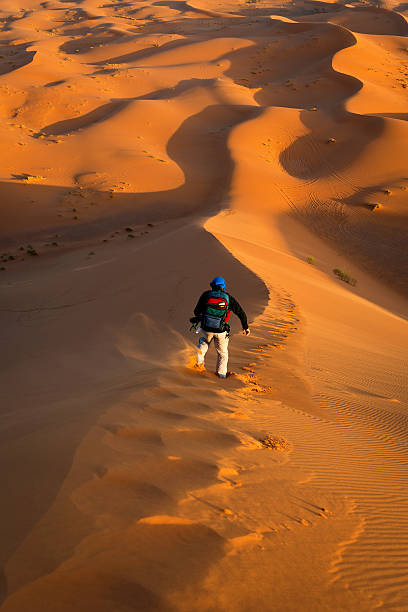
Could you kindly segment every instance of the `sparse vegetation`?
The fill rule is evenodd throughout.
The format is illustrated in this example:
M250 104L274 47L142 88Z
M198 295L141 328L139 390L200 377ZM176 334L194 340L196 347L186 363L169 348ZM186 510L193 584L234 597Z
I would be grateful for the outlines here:
M333 273L341 280L353 286L356 286L357 282L358 281L354 278L349 276L348 274L341 270L337 268L335 268L334 270L333 268Z
M28 183L37 181L38 180L43 180L44 178L43 176L39 175L34 175L26 174L21 176L23 181Z
M129 233L133 232L133 229L129 227L127 227L126 226L125 231Z
M306 258L306 262L312 265L316 264L315 263L315 257L311 256L309 256Z
M289 447L289 443L284 439L279 437L275 437L268 433L264 438L260 438L259 441L264 447L269 449L282 451L287 449Z

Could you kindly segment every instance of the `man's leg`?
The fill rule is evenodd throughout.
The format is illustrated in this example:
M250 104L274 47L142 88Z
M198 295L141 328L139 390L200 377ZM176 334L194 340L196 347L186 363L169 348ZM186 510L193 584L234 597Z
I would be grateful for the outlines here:
M218 354L217 363L216 374L222 377L225 377L227 373L228 357L228 347L229 339L227 331L220 333L214 334L215 346Z
M204 365L204 359L209 347L209 345L212 339L214 334L201 330L201 334L197 348L197 365Z

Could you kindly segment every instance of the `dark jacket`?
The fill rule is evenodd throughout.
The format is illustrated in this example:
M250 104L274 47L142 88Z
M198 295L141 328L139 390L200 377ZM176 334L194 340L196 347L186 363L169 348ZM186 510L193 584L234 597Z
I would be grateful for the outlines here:
M240 320L244 331L248 328L247 315L238 302L232 295L226 292L229 297L229 308ZM208 290L203 293L199 299L197 304L194 310L195 317L200 318L204 313L207 301L207 297L211 290ZM202 328L206 331L212 331L210 330L205 330L205 327Z

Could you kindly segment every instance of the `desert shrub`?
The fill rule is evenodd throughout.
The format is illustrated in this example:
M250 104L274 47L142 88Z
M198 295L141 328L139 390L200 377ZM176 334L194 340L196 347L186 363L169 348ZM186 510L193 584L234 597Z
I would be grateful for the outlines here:
M353 286L356 286L357 282L358 281L354 278L350 277L348 274L341 270L336 268L337 269L333 269L333 273L341 280Z
M268 434L259 440L264 447L269 449L283 451L288 449L289 445L288 441L283 438L278 437Z
M312 265L315 263L315 258L312 256L310 256L306 258L306 262Z

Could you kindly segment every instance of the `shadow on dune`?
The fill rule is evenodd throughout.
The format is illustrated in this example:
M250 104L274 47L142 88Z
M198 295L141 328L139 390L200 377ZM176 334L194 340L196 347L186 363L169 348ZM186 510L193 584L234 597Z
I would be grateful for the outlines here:
M184 172L184 184L171 190L125 194L115 193L115 206L107 206L102 216L96 207L92 211L93 218L79 225L72 222L68 225L55 223L56 211L52 207L52 202L60 200L62 195L71 189L36 185L0 183L0 191L8 196L3 198L0 204L3 218L14 215L16 227L13 233L13 241L35 239L35 234L40 235L58 233L64 239L73 240L86 236L90 238L126 224L150 222L164 219L179 218L189 214L211 214L217 212L223 199L227 197L233 165L227 143L230 128L253 116L260 110L256 107L220 105L209 106L195 115L187 118L169 140L167 146L167 154ZM50 203L48 219L43 216L40 225L36 218L36 209L27 209L26 203L28 197L42 201L46 200ZM37 222L38 232L26 232L21 224L24 218L31 224ZM64 122L43 129L54 130L55 126L64 131L72 124L69 120L68 125ZM4 248L10 243L10 238L1 240ZM184 91L187 86L182 82L179 89ZM18 211L24 207L24 213L19 216ZM83 121L83 117L73 121ZM44 229L40 233L41 224Z
M76 131L107 120L119 113L128 106L131 102L141 100L156 100L176 98L188 91L201 86L207 86L216 84L214 79L203 79L194 78L181 81L175 86L154 91L147 94L131 98L114 99L109 103L104 104L85 114L69 119L61 121L45 126L32 137L38 137L42 135L53 136L66 135ZM46 86L53 85L52 83Z
M220 55L215 61L228 60L231 66L224 73L240 86L247 63L257 69L247 74L248 87L260 89L254 95L255 101L262 106L277 106L297 108L305 108L318 101L320 107L332 106L355 94L361 87L361 82L353 77L336 72L331 65L334 54L343 49L356 43L355 37L345 29L332 24L310 23L284 23L278 20L267 20L258 27L258 38L253 40L253 46ZM142 49L130 54L117 57L95 64L103 66L110 63L133 62L159 55L162 51L186 48L191 44L203 40L203 33L182 41L172 41L154 49ZM283 80L289 76L302 78L305 82L300 84L296 93L289 90ZM173 90L177 93L196 86L198 79L191 79L190 86L188 81L182 81ZM136 99L156 99L161 96L154 91ZM273 44L282 39L282 33L287 35L282 47L269 44L267 51L268 37ZM319 91L309 88L309 82L316 79L318 73ZM239 29L239 35L244 35L244 24L239 22L232 27ZM257 65L260 60L264 66L260 71ZM202 85L212 81L203 80ZM172 89L167 90L170 96Z
M48 602L57 604L69 604L64 609L74 609L83 612L87 610L154 612L177 612L179 608L175 594L185 592L187 587L199 589L210 567L225 555L225 540L213 530L200 523L184 524L180 523L166 524L166 517L159 517L159 522L135 522L127 528L101 531L82 541L80 546L82 554L74 554L65 565L27 586L26 593L17 593L6 603L5 610L22 610L28 594L31 612L42 612L44 599Z
M152 2L153 6L165 6L172 9L177 10L182 15L187 12L201 14L208 14L208 11L198 9L192 6L187 2L183 2L179 0L176 2L169 0L158 0L160 1Z
M67 41L61 45L60 44L59 51L69 54L85 54L94 46L112 44L119 41L123 42L132 40L132 37L114 29L114 23L106 23L104 24L99 24L93 28L88 26L77 29L65 30L63 35L80 35L84 38Z
M191 40L187 39L188 40L176 41L170 41L158 47L146 47L133 52L128 53L118 56L114 56L104 60L94 63L95 66L103 66L109 64L118 64L136 62L145 58L149 58L168 50L180 48L191 43Z
M27 47L31 46L32 42L13 45L0 45L0 56L4 59L0 61L0 76L14 71L22 67L31 63L37 51L27 51ZM8 60L6 64L6 59Z
M60 135L65 135L77 130L84 128L96 123L107 120L125 108L129 102L127 100L119 101L115 101L105 104L90 112L80 116L67 120L60 121L42 128L34 137L38 137L41 135L51 135L55 136Z
M1 567L0 572L0 605L6 599L7 595L7 580L3 569Z

